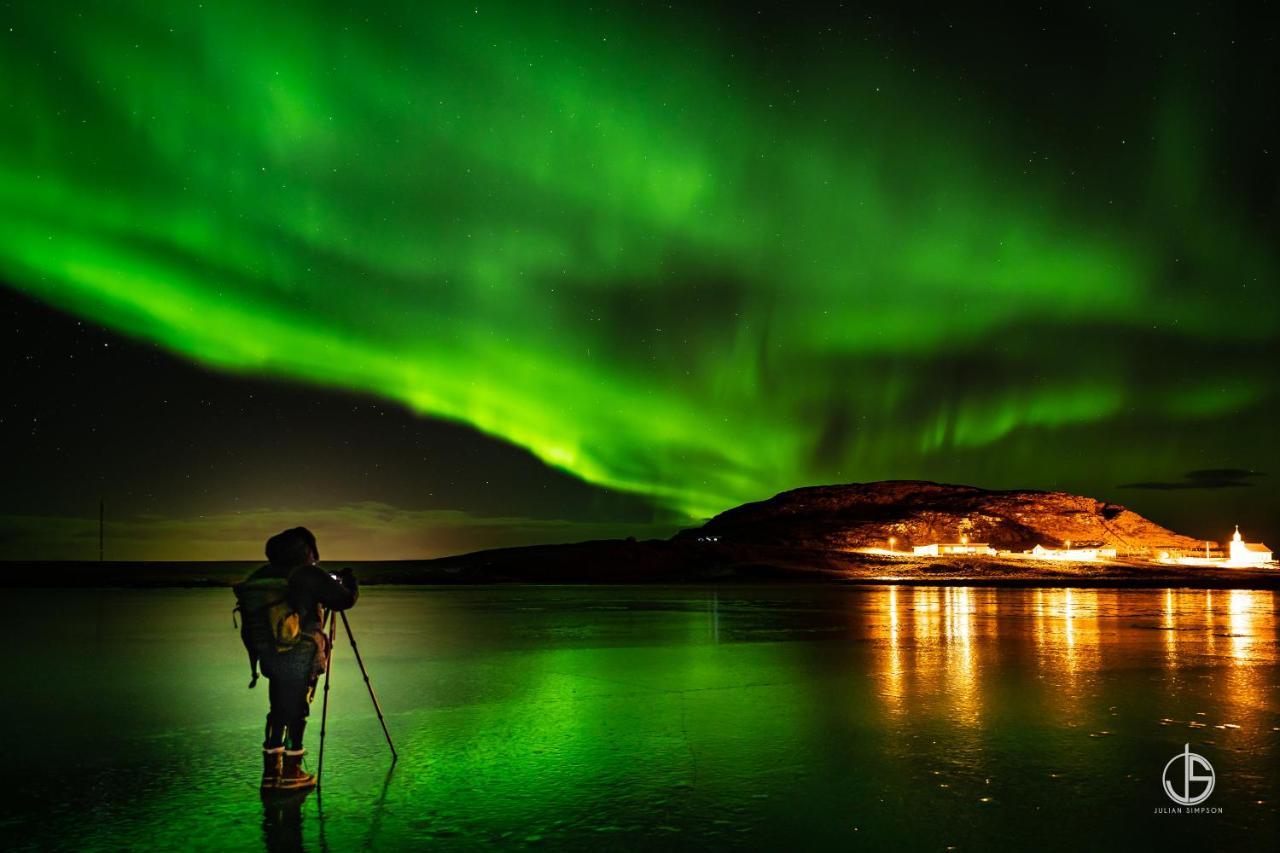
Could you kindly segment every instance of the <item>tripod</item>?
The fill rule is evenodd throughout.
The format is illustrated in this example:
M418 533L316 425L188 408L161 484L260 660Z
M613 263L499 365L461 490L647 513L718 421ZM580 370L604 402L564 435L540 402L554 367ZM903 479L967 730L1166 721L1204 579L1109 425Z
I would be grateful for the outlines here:
M327 717L327 711L332 663L335 651L336 619L332 610L328 615L329 622L328 643L329 647L326 661L324 695L322 710L322 717L319 755L317 765L316 779L317 791L320 786L323 762ZM336 611L341 619L364 680L390 750L393 765L398 757L377 698L349 623L345 611Z

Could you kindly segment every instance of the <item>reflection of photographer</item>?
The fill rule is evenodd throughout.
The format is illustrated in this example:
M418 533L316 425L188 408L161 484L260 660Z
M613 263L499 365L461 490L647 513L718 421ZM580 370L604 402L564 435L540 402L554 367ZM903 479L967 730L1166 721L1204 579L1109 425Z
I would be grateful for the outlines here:
M332 575L318 565L318 548L313 533L299 526L273 536L266 542L266 555L270 561L236 587L238 607L243 616L242 636L257 680L256 663L269 680L270 705L264 743L264 768L261 787L265 790L312 788L316 783L316 777L302 769L303 739L312 693L318 676L325 671L330 649L323 628L327 610L347 610L358 601L358 583L350 567Z
M270 853L297 853L306 849L304 844L302 807L311 789L300 789L285 793L277 790L265 789L261 793L263 812L262 830L265 849Z

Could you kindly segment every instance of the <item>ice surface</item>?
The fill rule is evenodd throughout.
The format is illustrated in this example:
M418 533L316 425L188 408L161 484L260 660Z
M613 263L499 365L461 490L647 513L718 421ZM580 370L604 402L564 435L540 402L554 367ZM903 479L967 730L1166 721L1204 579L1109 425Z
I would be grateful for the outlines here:
M0 844L78 849L358 849L483 846L611 849L751 847L1013 848L1086 849L1177 841L1205 847L1265 847L1277 834L1276 791L1280 752L1275 594L1261 592L796 586L744 588L564 587L368 588L349 617L402 758L394 768L350 649L341 638L334 666L322 796L262 803L257 790L266 683L251 691L227 590L11 592L4 700L6 797L0 819ZM1221 816L1162 816L1161 768L1186 742L1214 763ZM319 699L307 734L313 769L319 738Z

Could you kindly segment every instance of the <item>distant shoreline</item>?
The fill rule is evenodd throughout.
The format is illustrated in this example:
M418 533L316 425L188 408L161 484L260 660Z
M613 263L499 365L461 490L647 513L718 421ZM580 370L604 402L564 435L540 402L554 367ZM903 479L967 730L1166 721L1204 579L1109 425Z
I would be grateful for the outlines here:
M746 553L723 547L708 548L662 541L607 540L566 545L505 549L427 560L325 562L328 567L352 566L363 584L380 586L591 585L641 586L646 585L818 584L849 586L963 586L1001 588L1174 588L1280 590L1280 570L1177 566L1134 561L1087 563L1038 562L1031 565L1024 559L887 557L843 552L751 549ZM154 589L227 588L249 574L261 561L122 562L72 561L0 561L0 588L109 588Z
M1034 490L997 491L925 481L882 481L799 488L727 510L697 528L685 530L668 539L614 539L501 548L431 559L374 561L321 561L331 571L350 564L364 584L379 585L451 586L496 584L590 585L636 585L814 583L853 585L933 585L986 587L1280 589L1280 571L1274 565L1232 569L1223 564L1192 564L1207 544L1162 527L1123 507L1083 496ZM0 564L0 587L73 587L191 588L231 586L249 574L261 561L155 562L29 561Z
M872 579L798 579L782 581L744 579L669 581L561 582L510 581L472 582L368 582L362 586L373 588L407 588L474 589L500 587L603 587L628 588L685 586L691 587L710 586L737 587L774 585L782 586L883 587L891 586L1008 589L1104 589L1127 590L1178 589L1236 591L1280 591L1280 580L1256 579L1244 584L1232 584L1214 579L1202 581L1159 579L1144 580L1094 579L1075 580L1060 578L987 579L981 578L909 579L884 580ZM219 581L201 582L64 584L0 584L0 588L35 591L78 590L158 591L165 590L229 589L233 584Z

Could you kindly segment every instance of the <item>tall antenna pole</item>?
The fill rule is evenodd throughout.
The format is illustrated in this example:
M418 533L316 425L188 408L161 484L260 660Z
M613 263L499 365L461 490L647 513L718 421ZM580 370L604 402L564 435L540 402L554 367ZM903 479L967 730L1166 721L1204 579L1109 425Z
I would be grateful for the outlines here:
M100 562L104 562L104 499L100 498L99 513L99 558Z

